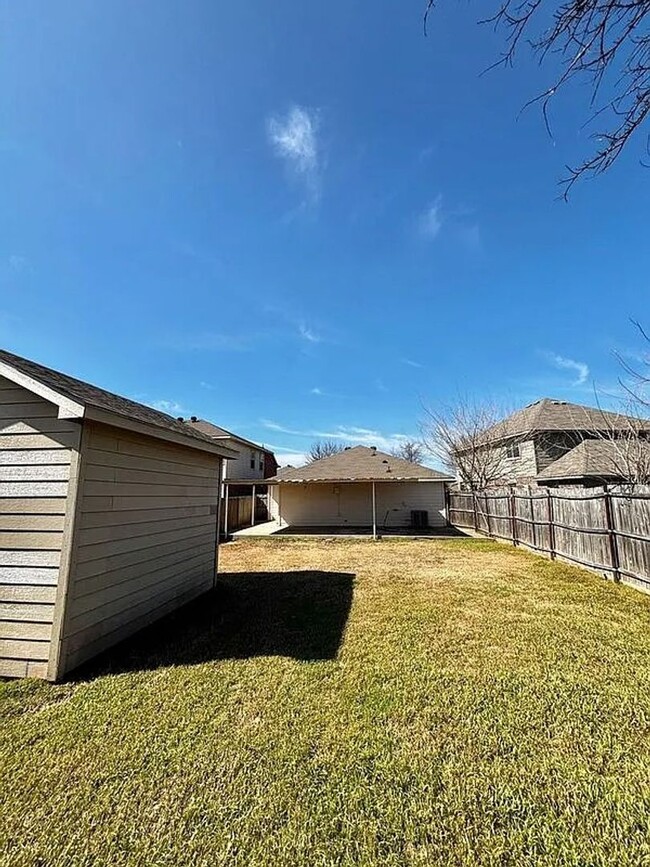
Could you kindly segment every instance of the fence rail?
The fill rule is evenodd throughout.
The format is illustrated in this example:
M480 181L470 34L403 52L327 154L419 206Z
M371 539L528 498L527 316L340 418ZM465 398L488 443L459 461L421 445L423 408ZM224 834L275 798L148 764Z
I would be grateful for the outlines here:
M521 545L553 558L558 557L598 571L650 593L650 487L630 489L604 487L591 489L553 488L498 489L478 492L450 492L448 500L449 523L459 527L471 528L486 535Z

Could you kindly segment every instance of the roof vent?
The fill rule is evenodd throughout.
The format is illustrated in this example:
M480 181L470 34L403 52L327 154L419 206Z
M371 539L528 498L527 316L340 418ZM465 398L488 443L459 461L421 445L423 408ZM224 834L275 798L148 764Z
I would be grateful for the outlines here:
M196 416L191 416L190 422L195 423L199 420L198 419Z
M385 464L388 464L388 460L387 459L383 459L383 461L381 461Z
M371 452L372 450L374 454L375 452L376 454L377 448L376 446L370 446Z
M345 448L344 446L344 451L350 450L351 448L350 446L346 446Z
M182 417L177 417L177 421L182 422L184 422L184 418Z

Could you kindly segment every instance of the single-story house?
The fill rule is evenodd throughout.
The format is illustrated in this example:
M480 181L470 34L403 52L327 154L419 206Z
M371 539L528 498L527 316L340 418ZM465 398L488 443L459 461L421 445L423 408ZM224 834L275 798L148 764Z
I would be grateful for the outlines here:
M216 562L218 513L223 460L233 454L226 446L167 415L12 354L0 350L0 676L31 676L56 680L81 663L213 586Z
M281 470L270 481L270 516L282 527L348 527L372 529L373 535L380 529L439 527L446 526L445 503L445 484L455 481L452 477L427 467L411 463L369 447L357 446L298 468L289 467Z
M549 487L566 486L596 487L606 484L619 484L629 482L630 478L650 476L650 444L642 440L628 439L586 439L551 464L537 475L537 484Z

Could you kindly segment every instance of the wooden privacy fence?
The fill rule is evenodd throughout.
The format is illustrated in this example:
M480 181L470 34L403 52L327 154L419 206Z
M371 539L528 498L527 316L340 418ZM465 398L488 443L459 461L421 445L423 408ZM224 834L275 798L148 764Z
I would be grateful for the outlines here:
M252 525L252 509L253 499L251 495L234 497L230 496L227 501L228 515L227 529L228 534ZM264 496L255 495L255 524L264 522L268 520L268 511ZM225 533L226 501L224 497L221 502L221 533Z
M602 487L589 489L553 488L498 489L478 492L450 492L448 502L449 520L454 526L470 528L496 538L509 541L548 555L552 558L559 557L606 574L650 593L650 487L630 489Z

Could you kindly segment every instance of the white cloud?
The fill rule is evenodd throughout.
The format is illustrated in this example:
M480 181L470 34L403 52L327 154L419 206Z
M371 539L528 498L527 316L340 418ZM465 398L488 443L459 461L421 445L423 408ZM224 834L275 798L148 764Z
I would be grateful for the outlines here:
M442 209L442 196L438 195L432 204L431 203L420 217L419 222L419 226L420 234L424 237L432 240L436 238L443 226L444 220Z
M159 411L170 415L177 416L181 415L185 410L182 405L176 401L172 400L161 399L158 400L147 402L147 405Z
M424 365L411 359L407 358L402 358L401 361L404 364L411 367L419 369L423 369Z
M329 439L339 441L345 444L374 446L383 451L387 451L410 439L419 439L414 435L410 435L394 433L386 433L373 429L363 427L346 425L336 425L329 429L293 429L268 419L261 419L262 427L284 434L311 439Z
M321 166L320 153L317 134L319 122L318 114L315 110L300 106L295 104L284 117L274 116L268 120L267 129L270 142L276 155L285 161L293 173L306 185L311 200L317 200L319 192L319 179Z
M324 396L324 394L323 390L318 387L315 387L310 390L310 394L318 396Z
M322 342L322 338L304 323L300 323L298 327L299 334L302 338L308 342L313 343L318 343Z
M587 380L590 373L590 369L586 363L567 358L555 353L547 353L547 360L556 367L563 370L569 370L574 372L578 375L571 385L579 386L584 384Z

